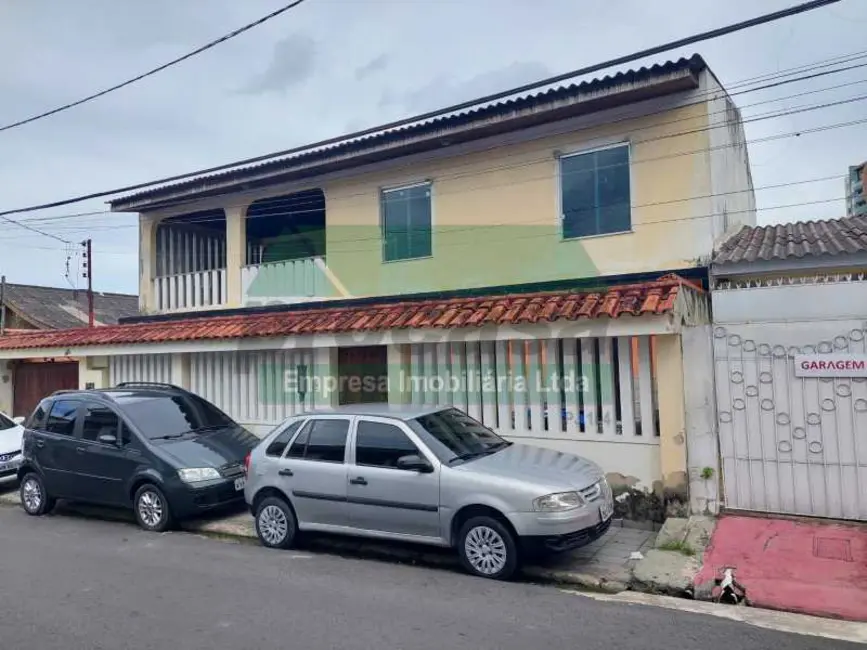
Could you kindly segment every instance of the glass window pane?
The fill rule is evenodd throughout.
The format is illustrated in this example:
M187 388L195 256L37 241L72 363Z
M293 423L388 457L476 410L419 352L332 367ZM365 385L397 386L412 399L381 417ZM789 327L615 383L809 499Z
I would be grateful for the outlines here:
M628 146L621 146L602 150L595 152L597 168L602 169L610 166L623 165L628 165Z
M65 400L56 400L53 405L46 426L46 431L57 434L69 436L73 436L76 422L76 414L78 406L77 402Z
M413 187L386 191L382 193L381 209L382 213L383 257L385 261L408 259L430 255L431 201L430 184Z
M82 439L92 441L98 441L100 436L105 435L110 435L115 437L115 439L119 439L120 422L117 414L105 406L95 403L89 403L85 405L85 412L82 427Z
M329 462L344 462L346 442L350 421L341 419L324 419L322 420L313 420L311 426L304 459Z
M303 423L303 420L291 424L275 437L266 450L266 455L276 457L282 457L284 451L288 443Z
M361 421L358 425L356 437L356 465L396 468L398 459L403 456L420 453L418 449L400 428L394 425L368 421Z
M561 158L561 198L564 238L581 237L627 231L631 228L631 211L629 149L627 145Z
M0 431L10 429L16 426L14 422L1 413L0 414Z
M309 420L308 423L293 442L291 447L286 455L287 458L303 458L305 453L308 440L311 428L311 423Z

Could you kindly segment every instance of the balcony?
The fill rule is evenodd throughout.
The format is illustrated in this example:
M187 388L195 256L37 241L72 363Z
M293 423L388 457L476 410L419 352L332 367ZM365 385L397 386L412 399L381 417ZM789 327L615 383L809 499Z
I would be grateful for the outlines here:
M324 257L318 256L246 265L241 270L242 306L262 306L272 304L290 304L324 299L331 295L330 283L327 274Z
M158 312L167 313L220 307L228 304L227 291L227 269L213 269L154 278L154 294Z
M319 189L254 201L241 215L242 222L227 223L226 215L222 209L182 214L164 219L157 224L150 267L153 275L145 280L151 284L146 310L152 313L175 313L224 308L252 307L276 304L291 304L325 299L336 294L325 261L325 197Z
M182 215L164 220L157 228L154 254L153 303L151 310L161 313L178 312L220 307L228 304L226 245L226 222L222 209Z

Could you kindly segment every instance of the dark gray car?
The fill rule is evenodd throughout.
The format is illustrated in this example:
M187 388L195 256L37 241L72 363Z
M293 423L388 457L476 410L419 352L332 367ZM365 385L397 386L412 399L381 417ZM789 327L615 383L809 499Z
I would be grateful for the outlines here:
M260 541L267 547L289 548L298 530L341 533L456 548L466 570L483 577L506 579L515 573L526 551L558 552L578 548L600 537L610 525L613 509L612 494L600 466L581 457L544 448L509 442L459 409L448 407L390 407L386 405L361 405L296 415L274 429L248 456L245 498L254 516Z

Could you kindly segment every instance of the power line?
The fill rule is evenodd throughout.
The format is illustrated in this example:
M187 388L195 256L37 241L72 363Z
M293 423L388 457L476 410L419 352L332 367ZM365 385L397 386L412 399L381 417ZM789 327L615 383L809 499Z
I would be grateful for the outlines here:
M129 192L218 172L277 158L400 127L491 102L608 68L642 59L689 45L723 36L834 4L841 0L812 0L789 8L666 43L521 86L411 117L313 143L210 168L167 177L152 181L92 193L58 201L9 210L0 212L0 217L62 206ZM296 0L295 6L303 0Z
M743 145L756 144L828 131L867 123L867 119L863 119L828 124L810 128L774 134L752 140L699 148L630 161L630 166L723 150ZM434 180L440 182L465 178L502 171L522 168L553 160L550 156L523 161L510 165L502 165L479 171L438 175ZM224 217L204 217L184 220L187 225L222 222ZM498 184L513 186L519 183L534 182L551 178L551 173L522 180ZM438 196L476 191L479 187L456 190L438 190ZM367 196L366 191L332 198L332 202ZM633 207L649 207L698 198L710 198L703 196L634 206ZM283 202L291 202L295 206L311 205L310 201L294 199L286 197ZM112 230L128 228L138 228L137 223L118 226L105 226L103 230ZM294 209L286 213L296 215L321 211L320 209L310 210ZM220 206L223 208L248 206L247 202ZM754 188L754 190L770 189L787 186L783 185ZM236 192L210 197L230 196L239 196ZM673 133L664 137L680 137L683 133ZM92 225L81 229L93 229L99 226ZM496 187L496 184L485 184L486 188ZM750 190L737 190L730 193L741 193ZM248 221L259 217L247 216ZM271 200L278 200L282 197L271 197ZM208 212L208 210L197 210L193 212ZM639 144L644 141L635 141ZM683 132L689 134L694 132Z
M742 121L746 123L790 115L800 112L805 112L863 100L864 96L860 96L825 104L799 107L776 113L761 114L748 117ZM740 111L762 105L847 87L863 83L867 83L867 79L859 79L854 81L782 96L748 104L740 107ZM42 225L49 221L56 221L82 217L112 215L117 214L109 210L102 210L17 220L5 219L13 225L28 223L38 223ZM791 69L797 72L818 68L827 67L829 60L838 63L845 63L865 57L865 53L855 53L800 67ZM867 66L867 62L846 67L788 79L781 83L788 83L803 81L830 74ZM697 129L672 133L641 141L637 143L669 138L716 128L726 128L726 124L711 125ZM537 164L541 160L536 159L513 165L509 165L494 167L482 172L473 172L479 174ZM742 82L736 82L729 87L740 87L756 79L766 80L775 78L779 75L788 76L794 73L788 71L753 78ZM695 122L695 117L682 117L651 124L655 128L685 122ZM730 95L739 95L762 90L779 85L779 83L771 83L730 93ZM447 174L438 176L438 181L464 177L468 174ZM246 193L228 192L210 198L217 198L221 196L232 195L237 198L243 197ZM669 107L645 115L645 117L671 112ZM609 125L634 119L633 117L623 117L608 123ZM708 117L727 113L727 109L708 112ZM693 102L686 103L683 107L704 103L705 99L700 99ZM180 200L175 204L166 204L170 207L185 202ZM718 91L706 91L703 95L716 93ZM132 227L137 225L119 226L119 228ZM195 220L203 223L212 220ZM574 130L579 132L590 127ZM231 205L221 207L236 207Z
M50 110L0 127L0 132L6 131L45 118L81 105L142 80L196 56L276 17L301 4L304 0L297 0L261 18L216 39L188 53L130 79L75 101Z
M751 142L756 143L778 140L784 137L798 137L803 134L823 132L838 127L845 127L867 123L867 119L852 121L815 127L799 131L770 135ZM648 203L631 205L631 209L647 208L749 192L749 188L725 192L694 196ZM674 153L656 157L631 161L630 165L652 162L730 148L738 143L734 143ZM438 180L452 180L492 172L525 167L549 160L544 158L477 172L438 177ZM777 189L815 182L821 182L844 178L844 175L836 175L751 188L755 191ZM291 209L281 211L281 215L297 215L321 212L321 208L313 209L296 209L302 206L313 204L308 200L297 201L288 196L281 202L291 204ZM139 228L138 224L127 224L115 226L104 226L88 225L80 227L70 227L69 231L85 231L90 232ZM504 185L513 186L519 183L535 182L552 178L551 173L508 183L486 184L485 189ZM193 225L222 222L224 218L206 218L184 220L184 225ZM481 188L472 187L459 190L444 191L437 191L438 196L475 191ZM247 216L248 221L275 216L273 213L260 216ZM377 236L342 241L368 241L379 240ZM341 200L350 199L354 196L364 196L363 192L353 195L343 196ZM701 217L682 217L674 220L687 220ZM777 209L790 206L780 206L773 208L757 208L757 210L768 209ZM550 218L543 218L537 222L549 222ZM474 226L463 230L471 231L479 227ZM535 221L524 221L521 225L526 225ZM827 204L831 200L818 202ZM281 200L279 196L271 200ZM450 232L461 229L450 229ZM3 239L13 239L11 236Z
M551 227L544 232L524 235L511 235L504 239L485 239L489 243L503 243L514 240L525 240L551 236L550 228L560 229L560 225L549 217L544 220L525 221L520 224L482 224L470 227L441 228L433 234L438 239L445 235L453 235L484 228L511 228L526 226L537 223L536 229L541 230L546 226ZM753 209L741 209L722 212L712 212L703 214L652 220L632 224L632 229L641 229L654 226L681 222L716 218L721 216L752 213ZM754 208L756 212L785 209L838 202L842 202L845 197L836 196L831 198ZM329 250L333 253L337 252L341 253L364 252L377 249L381 241L381 237L368 237L342 240L338 243L362 242L366 241L377 242L376 246L368 247L344 248L332 246ZM478 246L478 241L467 241L465 238L458 242L437 242L436 248L459 246ZM67 249L41 247L42 250L54 250L61 251ZM102 251L101 254L128 254L126 253ZM573 241L580 242L583 238L577 237Z

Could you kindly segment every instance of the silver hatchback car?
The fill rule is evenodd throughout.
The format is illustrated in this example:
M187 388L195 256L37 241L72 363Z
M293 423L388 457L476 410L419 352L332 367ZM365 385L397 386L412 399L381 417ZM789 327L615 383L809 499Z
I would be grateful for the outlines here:
M256 529L262 545L274 548L290 548L299 531L339 533L457 548L463 566L471 573L488 578L507 579L515 573L527 552L560 552L577 548L599 538L610 526L613 510L612 494L600 466L578 456L543 448L509 442L459 409L448 407L391 407L387 405L359 405L295 415L274 429L248 456L245 498L255 518Z

